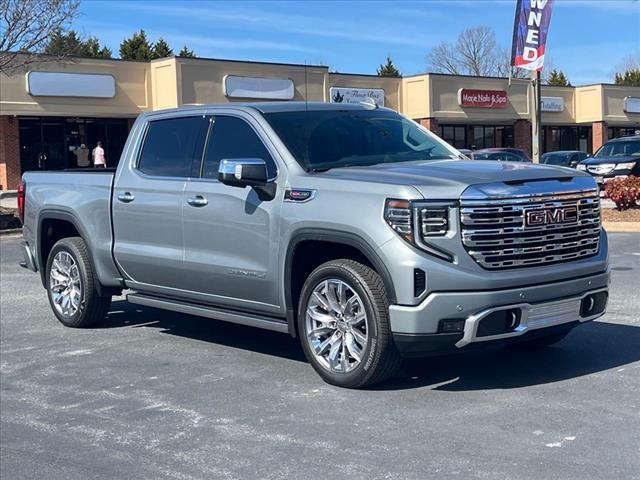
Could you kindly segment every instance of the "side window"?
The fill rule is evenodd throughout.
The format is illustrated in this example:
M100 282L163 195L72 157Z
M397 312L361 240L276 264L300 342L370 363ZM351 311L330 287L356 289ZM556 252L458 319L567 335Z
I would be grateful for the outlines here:
M168 177L191 177L195 158L198 164L202 154L206 129L208 122L201 115L152 121L149 124L137 168L146 175Z
M215 116L213 126L206 148L202 178L218 178L218 170L221 159L260 158L266 161L269 178L276 177L277 169L275 163L262 141L248 123L240 118L228 116Z

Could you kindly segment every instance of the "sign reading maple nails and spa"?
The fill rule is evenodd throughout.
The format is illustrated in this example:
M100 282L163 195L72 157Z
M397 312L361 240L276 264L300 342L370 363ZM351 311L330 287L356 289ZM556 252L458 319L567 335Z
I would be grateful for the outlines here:
M458 104L463 107L503 108L507 106L508 100L507 92L503 90L490 90L468 89L458 89Z
M564 101L563 97L541 96L541 111L546 112L562 112L564 109Z
M384 99L385 93L383 89L377 88L362 88L340 87L336 86L330 88L330 98L332 103L339 103L358 104L369 98L373 99L378 106L383 107L384 105Z

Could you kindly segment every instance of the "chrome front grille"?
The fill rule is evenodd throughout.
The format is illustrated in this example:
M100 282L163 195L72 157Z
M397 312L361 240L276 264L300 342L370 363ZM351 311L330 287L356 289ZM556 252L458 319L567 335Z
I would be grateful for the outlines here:
M462 242L466 250L484 269L505 269L555 263L596 255L599 249L600 223L600 203L598 193L596 189L592 190L545 196L532 196L495 200L480 200L462 201L460 210ZM564 219L560 216L564 211L573 212L570 218ZM532 219L543 219L540 224L530 223Z

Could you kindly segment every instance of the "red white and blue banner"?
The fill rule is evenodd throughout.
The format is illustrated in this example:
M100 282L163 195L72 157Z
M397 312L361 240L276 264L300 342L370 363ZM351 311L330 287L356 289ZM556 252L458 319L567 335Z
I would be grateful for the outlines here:
M547 37L552 13L553 0L516 0L516 9L513 34L512 53L511 64L517 67L541 72L543 68Z

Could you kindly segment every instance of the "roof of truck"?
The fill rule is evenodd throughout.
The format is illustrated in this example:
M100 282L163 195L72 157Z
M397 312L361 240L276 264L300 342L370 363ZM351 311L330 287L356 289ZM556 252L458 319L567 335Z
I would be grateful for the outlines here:
M319 102L289 101L273 101L269 102L240 102L209 104L189 104L176 108L149 112L149 114L154 114L197 109L236 108L249 108L254 109L262 113L286 112L297 111L342 110L370 110L374 107L368 105L358 104ZM382 109L385 107L378 107Z

